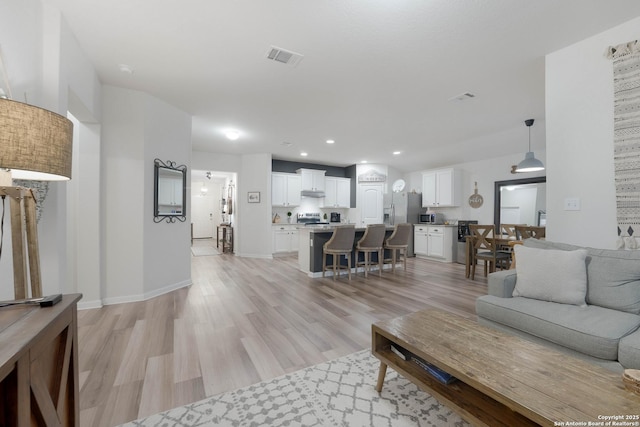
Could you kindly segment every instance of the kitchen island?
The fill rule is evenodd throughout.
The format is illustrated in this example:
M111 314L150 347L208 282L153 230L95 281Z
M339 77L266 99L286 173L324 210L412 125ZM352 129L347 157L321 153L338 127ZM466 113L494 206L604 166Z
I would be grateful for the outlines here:
M298 227L299 245L298 260L300 269L308 274L309 277L322 277L322 267L323 245L331 238L335 225L322 225L312 226L308 225ZM363 237L366 227L356 227L355 231L354 248L352 255L351 254L352 273L357 272L355 258L355 247L357 242ZM376 269L378 261L376 253L372 254L372 269ZM394 227L388 225L385 235L385 240L392 234ZM385 251L385 258L390 257L389 251ZM327 271L325 275L332 276L332 271ZM328 265L330 263L331 257L329 257Z

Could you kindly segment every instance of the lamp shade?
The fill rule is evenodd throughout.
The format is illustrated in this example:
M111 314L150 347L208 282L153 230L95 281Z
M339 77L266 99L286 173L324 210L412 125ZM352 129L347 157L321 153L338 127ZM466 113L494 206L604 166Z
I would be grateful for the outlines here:
M6 99L0 99L0 167L10 169L14 179L38 180L48 181L67 180L71 178L73 123L65 117L45 109Z
M543 164L540 160L536 159L533 152L527 152L525 155L525 159L520 162L516 167L515 172L533 172L538 171L546 169Z

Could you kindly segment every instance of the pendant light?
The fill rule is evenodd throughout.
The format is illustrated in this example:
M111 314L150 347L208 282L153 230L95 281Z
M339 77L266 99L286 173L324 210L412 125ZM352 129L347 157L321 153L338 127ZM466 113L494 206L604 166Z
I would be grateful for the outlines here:
M515 169L515 172L521 173L522 172L532 172L544 170L545 168L542 162L535 158L534 154L531 150L531 127L534 123L534 119L529 119L524 121L529 130L529 150L526 154L524 160L519 163Z

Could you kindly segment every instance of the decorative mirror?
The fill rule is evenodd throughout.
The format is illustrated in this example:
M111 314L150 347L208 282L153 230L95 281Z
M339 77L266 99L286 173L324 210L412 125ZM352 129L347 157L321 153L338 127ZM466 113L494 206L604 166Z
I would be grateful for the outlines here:
M171 161L164 162L158 159L154 159L154 222L158 223L164 220L168 222L174 222L177 220L182 222L186 221L186 173L187 167L184 165L176 166L176 163Z
M498 230L501 223L521 223L536 226L541 224L546 225L546 213L542 217L540 210L546 212L546 176L500 181L495 181L494 210L494 223ZM526 187L520 189L526 191L517 191L523 193L517 198L518 203L509 202L505 205L503 202L504 196L503 191L510 192L518 187ZM521 210L527 214L517 212ZM532 196L532 191L536 196Z

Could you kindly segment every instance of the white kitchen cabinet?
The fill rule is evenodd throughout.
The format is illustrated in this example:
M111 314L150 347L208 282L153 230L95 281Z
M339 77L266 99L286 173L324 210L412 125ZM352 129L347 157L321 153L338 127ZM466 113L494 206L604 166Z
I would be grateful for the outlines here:
M457 239L457 228L450 226L438 226L414 225L414 251L417 256L423 257L437 261L446 262L453 262L454 247L456 247L457 240L454 239L454 228L455 230L455 238Z
M454 227L438 226L427 226L427 256L436 260L444 262L453 262L453 257L455 241L454 240ZM456 239L457 237L457 228L456 230Z
M281 206L285 207L292 206L299 206L301 202L301 175L284 173L273 173L272 175L272 206Z
M415 225L414 228L414 252L416 255L427 256L428 254L428 235L427 226Z
M454 169L443 169L424 172L422 175L422 182L423 186L422 193L422 207L437 207L460 206L461 202L461 188L462 180L461 171Z
M272 227L273 241L273 253L285 253L296 252L298 251L299 241L298 231L295 225L278 225Z
M327 177L325 179L325 195L323 207L350 208L351 198L351 181L349 178Z
M298 169L297 172L301 177L302 181L302 191L325 191L325 171L321 170L307 169Z

